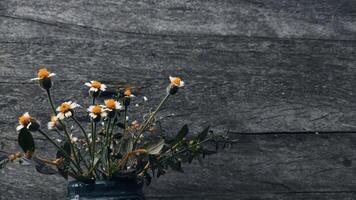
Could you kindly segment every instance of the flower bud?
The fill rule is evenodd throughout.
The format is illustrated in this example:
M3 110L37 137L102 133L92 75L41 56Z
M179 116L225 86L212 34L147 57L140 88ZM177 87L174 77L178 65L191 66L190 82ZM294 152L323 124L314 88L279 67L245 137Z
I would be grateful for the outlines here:
M168 84L167 90L167 94L173 95L177 93L179 89L179 87L175 86L170 84L169 86Z
M52 82L51 78L47 77L39 80L40 87L41 87L46 90L49 90L52 86Z
M115 112L117 111L113 110L111 111L109 111L107 117L110 118L114 118L115 116Z
M131 99L130 97L126 97L126 95L123 99L123 104L126 108L127 107L130 105Z
M36 120L32 119L31 122L28 127L28 130L34 132L39 130L40 129L40 125Z
M101 90L93 91L94 90L89 90L89 95L93 98L95 98L99 96L101 92Z

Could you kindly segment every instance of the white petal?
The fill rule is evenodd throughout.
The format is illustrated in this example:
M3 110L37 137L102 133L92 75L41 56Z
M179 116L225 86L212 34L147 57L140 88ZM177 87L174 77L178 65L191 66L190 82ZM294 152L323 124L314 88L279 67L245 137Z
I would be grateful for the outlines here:
M52 122L48 122L47 128L50 130L52 130L54 127L54 123Z
M106 112L102 112L101 115L101 117L106 117L107 115L107 113Z
M70 111L69 111L65 113L65 117L67 117L67 118L72 116L72 112Z
M180 81L180 83L179 87L183 87L185 85L184 81Z
M96 115L92 113L91 113L88 115L92 118L96 118Z
M65 117L63 113L59 112L57 115L57 117L61 120L63 120Z
M89 112L92 112L92 109L96 106L91 105L93 106L88 106L90 107L86 110Z
M101 84L100 90L105 91L107 87L105 84Z
M31 78L33 79L29 79L32 81L40 80L40 78Z
M57 74L53 73L51 73L50 72L49 77L55 76Z
M120 103L116 101L115 104L115 108L119 110L123 108Z
M147 101L149 99L145 96L143 97L144 101Z
M73 109L77 107L80 107L80 105L74 102L75 103L72 103L70 107L72 108L70 109Z
M91 83L85 83L86 86L91 87L92 86Z
M31 121L27 126L28 129L32 124Z
M60 111L60 107L61 106L57 107L56 111Z
M23 128L25 127L22 125L18 125L16 129L18 131L19 131Z
M30 116L28 112L27 112L23 114L24 117L29 118Z
M172 82L175 78L171 76L169 76L170 81Z

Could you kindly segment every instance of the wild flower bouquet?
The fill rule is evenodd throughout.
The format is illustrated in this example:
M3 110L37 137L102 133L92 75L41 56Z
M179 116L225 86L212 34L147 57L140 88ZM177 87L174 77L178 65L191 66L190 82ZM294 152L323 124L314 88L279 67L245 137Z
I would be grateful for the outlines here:
M60 174L65 178L72 177L79 181L88 182L98 180L110 180L122 177L143 177L149 185L152 175L158 177L164 174L168 168L182 172L181 163L190 162L194 159L200 159L216 150L210 150L202 144L212 140L216 148L221 141L225 145L230 142L227 135L223 136L214 135L208 127L201 132L187 139L188 129L187 125L183 126L175 137L169 140L163 135L154 134L155 128L158 124L157 114L167 100L173 96L184 86L184 82L178 77L170 77L165 96L156 108L143 116L141 123L137 121L130 122L128 115L129 108L135 97L130 88L122 88L109 99L100 100L101 93L107 89L106 85L95 80L84 84L89 87L89 94L92 100L91 105L87 110L90 119L85 126L77 119L76 111L82 107L74 101L63 102L59 106L55 105L51 95L52 79L55 74L50 72L45 68L38 70L38 76L34 79L46 93L53 113L46 131L36 119L27 112L19 117L18 134L18 143L23 151L12 154L2 151L0 158L0 168L9 162L30 163L34 164L38 172L46 174ZM41 158L35 154L35 143L32 134L40 134L57 148L57 153L54 159ZM75 128L69 127L69 123L74 124L82 135L74 134ZM155 137L142 137L151 133Z

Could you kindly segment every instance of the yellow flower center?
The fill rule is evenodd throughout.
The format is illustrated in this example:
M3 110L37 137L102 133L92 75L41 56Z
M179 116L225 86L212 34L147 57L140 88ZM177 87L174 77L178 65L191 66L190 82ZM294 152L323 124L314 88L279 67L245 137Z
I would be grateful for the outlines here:
M66 103L62 103L59 110L60 110L61 113L65 113L69 111L71 109L70 104Z
M19 117L19 123L24 126L27 126L31 121L31 117L30 117L23 115Z
M106 107L109 109L114 110L116 107L116 103L114 99L110 99L106 101Z
M94 106L92 109L92 113L96 115L99 115L102 111L101 107L98 105Z
M132 95L131 90L127 89L126 89L124 93L124 96L131 96Z
M181 82L181 78L177 77L173 78L171 81L172 85L177 86L179 86Z
M93 88L100 89L101 87L101 83L98 81L92 81L91 85Z
M43 68L39 70L38 73L38 77L39 79L43 79L49 77L50 73L49 72L46 68Z

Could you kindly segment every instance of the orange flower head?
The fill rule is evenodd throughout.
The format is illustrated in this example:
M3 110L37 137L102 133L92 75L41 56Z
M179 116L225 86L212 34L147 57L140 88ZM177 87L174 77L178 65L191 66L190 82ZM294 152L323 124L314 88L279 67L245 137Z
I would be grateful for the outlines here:
M124 93L124 96L130 97L132 94L131 90L130 89L126 89Z
M50 72L45 68L41 68L40 70L39 68L38 74L37 74L39 79L43 79L49 77L50 76Z
M91 87L98 89L102 88L101 87L101 83L99 81L95 81L95 80L91 82Z
M25 115L21 115L19 118L19 123L24 126L27 126L31 121L31 117L29 115L23 114Z
M116 109L116 101L113 99L108 99L105 103L107 108L112 110Z
M70 104L66 103L62 103L59 109L59 110L61 113L65 113L69 111L71 108Z
M180 80L182 79L178 77L174 77L174 79L173 77L171 81L172 85L176 86L180 86L182 80Z
M100 115L102 111L102 109L100 105L95 105L92 109L92 113L96 115Z

